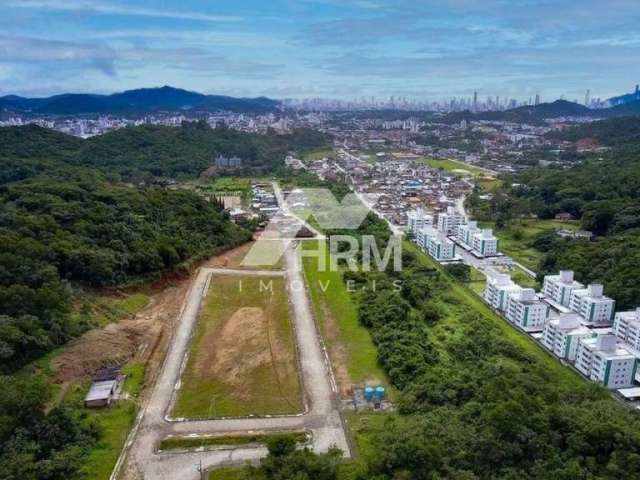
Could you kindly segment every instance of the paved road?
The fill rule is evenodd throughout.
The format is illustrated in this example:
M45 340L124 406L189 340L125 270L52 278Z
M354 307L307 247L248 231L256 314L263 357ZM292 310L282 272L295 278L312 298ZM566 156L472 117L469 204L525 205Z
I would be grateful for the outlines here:
M147 404L143 407L112 478L116 478L121 465L127 464L122 470L127 473L127 478L195 480L201 478L195 465L201 465L205 469L257 460L266 454L265 448L240 448L233 450L185 453L157 454L155 450L160 441L168 435L208 435L233 432L310 430L313 436L312 447L316 452L324 452L334 445L350 456L339 408L339 403L328 361L324 352L312 313L303 275L298 243L294 241L285 251L286 272L219 269L201 269L188 293L178 326L170 345L162 370ZM295 416L194 421L175 419L168 417L185 360L190 338L196 324L202 298L212 275L251 275L270 276L285 275L295 326L299 359L307 407L306 413Z
M314 233L316 237L308 239L311 240L323 239L327 237L320 232L314 227L305 220L307 219L303 219L294 214L289 207L285 199L281 188L277 182L272 182L272 187L274 191L274 194L284 215L295 218L297 220L304 226Z

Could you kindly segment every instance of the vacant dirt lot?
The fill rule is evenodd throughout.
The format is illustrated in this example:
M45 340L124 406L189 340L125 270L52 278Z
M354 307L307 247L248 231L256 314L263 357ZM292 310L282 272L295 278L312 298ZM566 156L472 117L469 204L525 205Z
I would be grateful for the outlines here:
M264 259L265 265L243 265L242 262L245 258L256 242L250 242L211 259L202 266L216 268L244 269L253 270L257 269L264 270L281 270L283 267L283 260L279 258L273 266L270 262L272 257L269 253L262 251L273 249L277 252L281 252L275 242L261 242L258 252L254 251L251 258L259 260Z
M192 418L297 413L303 409L294 338L283 277L258 277L247 274L247 276L215 276L211 281L208 293L203 305L173 415L177 417Z

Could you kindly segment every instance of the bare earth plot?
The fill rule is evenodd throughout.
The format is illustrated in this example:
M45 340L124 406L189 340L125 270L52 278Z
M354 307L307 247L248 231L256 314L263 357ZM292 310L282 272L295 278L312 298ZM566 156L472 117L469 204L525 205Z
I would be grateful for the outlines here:
M203 303L173 414L176 418L199 418L277 415L301 413L304 409L297 365L295 341L283 276L259 277L248 274L246 276L214 275Z

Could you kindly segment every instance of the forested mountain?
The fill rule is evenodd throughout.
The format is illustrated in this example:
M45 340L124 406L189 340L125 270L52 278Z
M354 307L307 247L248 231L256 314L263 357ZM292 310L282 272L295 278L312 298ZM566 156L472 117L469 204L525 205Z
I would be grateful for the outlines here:
M231 246L247 240L251 235L229 222L217 207L189 192L154 188L134 188L110 185L97 175L80 174L67 170L53 176L39 177L0 188L0 314L0 356L4 370L30 359L67 340L87 326L74 323L69 313L70 292L68 285L78 284L94 287L121 285L140 278L156 276L163 271L174 269L185 262L211 255L219 248Z
M0 356L5 371L65 341L86 327L73 322L69 313L70 287L75 284L96 287L125 284L132 281L151 277L248 239L250 234L231 223L219 209L193 193L156 187L131 187L129 183L142 180L194 178L214 165L216 155L238 155L243 161L242 171L267 172L277 168L290 150L319 147L328 141L325 135L303 129L287 135L243 133L225 128L212 129L202 121L177 127L145 126L118 130L103 136L82 140L35 126L0 129L0 316Z
M16 96L10 96L0 97L0 110L5 109L16 112L39 114L69 115L88 114L116 114L137 116L160 111L171 112L198 111L226 111L256 113L263 113L275 111L279 105L277 101L262 97L258 98L238 98L216 95L206 95L199 93L166 86L158 88L150 88L131 90L109 95L85 94L68 93L44 98L28 98Z
M582 139L594 139L603 145L613 147L618 146L628 148L638 148L640 151L640 117L630 116L589 123L577 126L566 130L550 132L548 136L556 139L575 142Z
M562 212L567 212L580 220L582 228L593 232L598 237L593 241L561 238L554 233L542 234L532 246L545 254L538 269L540 275L563 269L574 269L580 282L603 282L607 294L617 300L619 309L633 309L640 304L640 199L640 118L628 117L591 123L555 134L559 138L572 141L588 138L596 139L603 145L611 147L608 151L590 155L584 162L570 168L553 167L528 170L514 176L505 177L504 186L495 192L484 213L504 224L511 219L533 215L543 219L549 219Z
M224 127L212 128L204 122L185 122L181 127L170 127L148 125L115 130L103 135L83 140L32 125L0 129L0 183L27 178L42 171L55 171L62 164L97 168L114 178L132 182L172 179L195 178L214 165L217 155L241 157L242 166L236 173L262 174L273 171L282 165L288 152L322 147L330 141L327 135L308 129L300 129L285 135L279 135L274 132L263 134L246 133Z
M43 480L81 479L77 472L88 452L102 436L81 408L65 403L50 410L56 403L51 384L36 374L23 373L21 367L91 328L91 317L78 306L78 299L89 290L109 286L124 286L147 281L248 240L252 233L233 224L217 203L211 203L191 191L127 183L131 180L186 176L195 177L212 163L212 156L232 148L236 140L240 145L236 150L262 165L277 161L277 152L285 152L289 141L308 142L305 134L275 139L258 136L246 137L229 131L190 125L173 129L138 128L86 141L34 126L0 129L0 479ZM194 145L176 159L176 145Z

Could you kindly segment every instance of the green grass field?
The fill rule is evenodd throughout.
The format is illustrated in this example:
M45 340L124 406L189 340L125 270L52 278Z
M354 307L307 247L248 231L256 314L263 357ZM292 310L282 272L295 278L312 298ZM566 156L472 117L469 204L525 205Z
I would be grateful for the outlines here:
M336 159L336 153L333 149L329 148L319 149L310 151L305 153L301 155L301 161L309 161L322 160L323 158Z
M210 186L210 189L217 192L241 192L249 190L251 187L251 179L243 177L217 177Z
M123 373L127 375L123 389L131 396L130 400L120 400L108 408L100 409L87 409L86 412L89 419L97 424L102 434L101 438L97 446L91 450L88 456L84 459L76 480L88 478L99 480L108 480L125 443L130 430L134 424L137 413L136 398L143 387L145 371L143 364L132 363L123 369ZM81 403L90 385L75 386L64 401Z
M264 444L269 440L282 436L285 434L267 433L262 434L229 435L221 436L185 437L169 437L162 440L159 446L159 450L163 451L170 450L191 450L204 447L227 446L237 446L255 444ZM293 432L285 435L294 438L299 443L305 443L309 438L307 432Z
M466 163L450 159L436 159L428 158L430 159L425 159L425 163L431 167L437 169L442 169L448 171L465 171L473 175L480 175L487 174L487 171L479 167L467 164Z
M483 273L472 267L470 267L470 281L466 284L472 291L479 295L482 295L485 289L486 283L486 277Z
M300 413L303 409L301 387L297 367L295 342L283 277L260 277L248 276L218 276L212 278L209 290L203 304L173 415L186 418L231 417L239 416ZM271 291L263 287L272 285Z
M482 228L493 228L496 236L500 239L499 250L517 261L529 269L536 271L543 254L530 245L537 235L545 231L561 229L570 229L574 230L579 228L578 222L561 222L553 220L527 219L521 220L512 220L505 229L495 229L495 222L482 222Z
M368 330L359 324L356 307L344 283L340 272L326 270L321 272L318 267L318 261L314 258L303 258L303 266L313 305L314 312L330 355L334 371L343 393L353 385L368 382L387 385L386 376L377 363L377 350L372 341ZM328 248L323 241L318 248L318 242L304 242L304 248L312 250L320 248L324 255L328 255Z
M126 294L119 296L102 296L86 295L81 300L82 305L86 305L91 317L91 324L102 327L110 323L118 321L136 314L148 305L150 301L150 297L147 293L140 293Z

